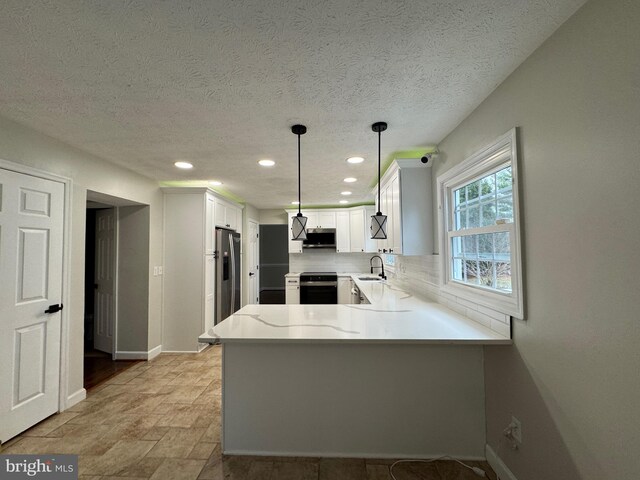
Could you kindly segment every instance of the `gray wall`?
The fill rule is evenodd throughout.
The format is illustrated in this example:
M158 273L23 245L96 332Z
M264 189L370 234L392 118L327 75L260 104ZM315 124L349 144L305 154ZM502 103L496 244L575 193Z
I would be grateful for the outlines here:
M118 208L118 296L117 351L127 351L144 352L148 351L149 306L149 238L150 208L146 206L130 206Z
M260 218L260 224L288 224L288 220L286 212L282 209L265 209L259 210Z
M440 144L444 160L436 165L436 177L515 125L520 127L521 166L527 313L526 321L513 321L514 347L485 347L487 441L520 480L559 479L630 479L639 477L640 393L640 305L638 294L640 219L640 33L640 1L592 0L576 13ZM518 451L510 450L501 433L513 414L522 421L524 443Z
M85 257L84 247L87 189L150 206L149 213L150 234L149 241L149 265L162 265L162 194L156 182L81 151L45 135L0 117L0 158L66 177L73 181L71 210L70 293L70 305L64 305L69 319L70 339L68 364L69 372L67 387L69 395L80 392L83 386L84 281ZM161 310L162 276L153 277L148 269L144 274L148 288L148 318L142 319L148 326L147 339L140 339L140 344L147 342L149 349L161 344Z

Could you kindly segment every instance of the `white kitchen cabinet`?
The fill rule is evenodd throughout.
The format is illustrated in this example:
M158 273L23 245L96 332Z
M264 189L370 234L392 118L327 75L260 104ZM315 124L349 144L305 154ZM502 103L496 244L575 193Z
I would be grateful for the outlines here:
M216 226L230 229L241 233L242 219L242 209L235 205L227 201L220 198L216 198L215 203L215 216Z
M291 227L292 229L292 217L298 212L287 211L289 228L288 233L288 237L289 253L302 253L302 246L303 242L299 240L292 240Z
M215 229L215 206L216 198L211 193L207 192L205 195L205 233L205 255L213 255L215 250L215 237L214 233Z
M336 211L322 211L318 213L318 228L336 228Z
M205 346L197 342L198 336L213 326L215 313L215 226L220 223L216 217L218 201L224 202L236 216L241 207L220 199L213 191L206 188L163 188L164 198L164 271L163 320L163 351L187 351L196 352Z
M370 238L370 218L374 213L374 207L367 206L365 207L356 207L349 209L350 222L350 252L377 252L376 241Z
M299 276L285 276L285 300L286 304L300 304L300 295Z
M351 252L351 242L350 219L350 211L339 211L335 213L336 221L336 253L342 253Z
M387 240L377 240L377 248L379 253L389 253L407 255L431 255L433 251L433 239L432 208L433 202L431 176L431 167L421 163L419 159L396 159L389 168L381 180L381 212L387 216ZM374 194L377 196L377 186Z
M352 304L352 297L351 293L354 283L350 277L344 277L338 276L338 295L337 304Z
M369 224L371 215L375 212L374 206L358 206L360 207L341 208L330 210L302 210L303 215L307 217L307 228L336 228L336 253L360 252L377 252L376 242L370 238ZM302 241L293 241L289 237L289 253L303 253ZM292 217L297 214L297 210L287 210L290 236Z
M215 241L215 221L211 213L214 196L206 189L164 189L164 249L163 344L163 349L169 351L198 351L203 345L198 344L197 337L206 331L208 326L213 325L214 309L209 294L215 292L215 282L213 252Z
M379 252L388 252L393 244L393 233L394 235L393 225L394 219L391 207L392 201L392 188L390 182L382 185L380 192L380 202L379 206L376 198L376 211L379 211L387 216L386 229L387 239L375 240L378 253Z
M308 218L306 228L336 228L336 214L335 210L328 210L324 211L302 211L303 215Z

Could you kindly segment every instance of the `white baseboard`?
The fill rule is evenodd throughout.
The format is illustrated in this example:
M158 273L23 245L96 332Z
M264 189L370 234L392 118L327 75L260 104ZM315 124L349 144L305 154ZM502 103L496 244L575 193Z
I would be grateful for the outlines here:
M162 351L162 346L160 345L148 351L116 351L115 356L115 360L150 360L154 358L159 355Z
M189 354L200 353L200 350L182 350L184 351L176 350L164 350L163 348L162 353L173 354Z
M488 444L486 444L485 449L486 459L489 464L497 475L500 480L517 480L516 476L514 475L502 460Z
M162 351L162 345L159 345L153 348L154 349L149 350L148 355L148 360L151 360L157 357Z
M249 450L231 449L225 450L223 447L222 454L227 455L252 456L283 457L300 457L323 458L361 458L384 459L412 459L429 460L450 456L444 453L420 454L409 454L400 452L390 453L345 452L329 451L315 451L301 452L297 451L293 452L283 451L263 451ZM454 457L466 461L484 461L485 457L481 456L474 456Z
M71 408L73 406L80 402L86 398L86 389L82 388L67 397L66 402L65 409Z

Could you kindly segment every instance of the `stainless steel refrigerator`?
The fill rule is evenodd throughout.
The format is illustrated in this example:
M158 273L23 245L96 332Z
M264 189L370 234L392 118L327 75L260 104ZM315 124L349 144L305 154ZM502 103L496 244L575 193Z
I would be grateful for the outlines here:
M216 267L215 324L218 324L240 308L241 299L240 280L240 244L241 238L240 234L232 230L220 228L216 228Z

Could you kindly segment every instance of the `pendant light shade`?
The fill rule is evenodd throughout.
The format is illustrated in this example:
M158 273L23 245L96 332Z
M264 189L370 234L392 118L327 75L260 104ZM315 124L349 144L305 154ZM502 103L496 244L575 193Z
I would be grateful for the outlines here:
M387 216L382 214L381 209L380 195L381 187L380 183L381 175L381 133L387 129L387 123L383 122L376 122L371 127L373 131L378 133L378 210L376 214L371 216L370 232L372 239L382 240L387 239Z
M306 133L307 129L306 126L297 124L291 127L291 132L297 135L298 145L298 214L292 217L291 235L292 235L291 239L297 241L302 241L307 239L306 229L307 217L303 216L301 212L301 159L300 140L300 136Z

